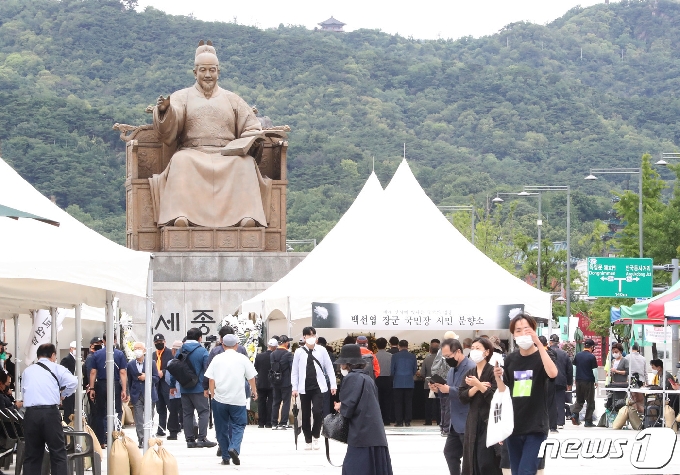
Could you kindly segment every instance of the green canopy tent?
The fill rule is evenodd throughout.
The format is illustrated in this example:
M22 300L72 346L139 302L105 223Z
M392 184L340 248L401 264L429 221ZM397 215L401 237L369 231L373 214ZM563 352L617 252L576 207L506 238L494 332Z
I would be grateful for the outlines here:
M6 217L14 219L25 218L33 219L49 224L59 227L60 223L56 221L41 217L40 216L25 212L0 204L0 217Z

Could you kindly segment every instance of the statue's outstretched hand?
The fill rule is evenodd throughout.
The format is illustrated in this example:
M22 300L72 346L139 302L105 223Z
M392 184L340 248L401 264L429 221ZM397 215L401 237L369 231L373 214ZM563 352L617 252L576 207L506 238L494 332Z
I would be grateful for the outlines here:
M169 95L166 99L162 95L158 97L156 105L159 111L159 112L163 113L169 108L170 104L170 97Z

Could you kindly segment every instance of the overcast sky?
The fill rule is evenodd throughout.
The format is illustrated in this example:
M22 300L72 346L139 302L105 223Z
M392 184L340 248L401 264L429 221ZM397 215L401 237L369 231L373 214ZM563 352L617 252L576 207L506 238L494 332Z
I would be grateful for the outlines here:
M604 0L479 0L429 0L422 3L409 1L345 0L333 2L314 0L261 0L254 2L241 2L213 0L139 0L140 10L149 5L173 15L193 15L200 20L232 22L235 18L238 23L265 28L277 27L281 22L285 25L302 25L310 29L331 16L347 24L344 30L349 31L362 28L379 29L388 33L424 39L449 38L455 39L464 36L478 37L493 34L509 23L520 21L529 21L540 24L545 24L561 16L576 5L585 7L604 2Z

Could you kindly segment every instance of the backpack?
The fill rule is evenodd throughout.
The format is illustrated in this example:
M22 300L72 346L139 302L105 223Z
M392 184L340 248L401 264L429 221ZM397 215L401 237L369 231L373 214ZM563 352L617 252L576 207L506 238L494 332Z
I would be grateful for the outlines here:
M268 375L270 382L273 386L281 386L283 379L283 370L281 360L281 358L277 359L279 360L275 359L271 362L271 368Z
M372 380L376 380L374 365L374 355L372 354L362 354L362 358L366 363L366 365L362 371L366 374L370 376Z
M188 389L194 387L198 384L199 380L198 376L189 360L189 356L197 349L201 346L200 345L190 351L183 349L177 357L169 362L167 366L167 371L179 382L181 386Z

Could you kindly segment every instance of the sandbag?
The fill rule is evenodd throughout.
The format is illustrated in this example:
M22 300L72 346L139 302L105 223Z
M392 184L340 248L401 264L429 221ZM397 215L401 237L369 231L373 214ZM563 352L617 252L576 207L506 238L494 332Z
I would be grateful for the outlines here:
M634 408L630 407L629 410L629 421L631 425L631 426L634 430L638 430L641 429L642 425L642 421L638 413Z
M675 422L675 413L672 407L670 407L667 402L664 409L664 413L665 425L666 427L671 428L676 432L677 432L677 426Z
M102 448L100 443L97 437L94 432L88 424L83 420L83 431L88 433L92 438L94 446L94 450L99 456L100 460L104 460L104 456ZM82 451L85 452L89 450L89 444L86 439L82 438L77 439L82 443ZM84 458L84 466L85 470L91 469L91 462L89 458ZM74 428L74 416L71 414L69 426Z
M125 426L135 425L134 417L132 408L130 407L129 403L125 403L123 404L122 405L122 425Z
M629 417L629 410L628 406L625 406L619 410L617 416L613 422L612 427L617 430L622 429Z
M130 475L141 475L142 458L142 453L138 446L130 437L126 436L121 432L123 442L127 450L130 464Z
M167 451L162 445L158 445L158 453L160 457L163 461L163 475L179 475L179 471L177 462L174 456Z
M163 475L163 461L160 457L157 451L158 439L153 438L148 441L148 449L142 458L141 471L144 475Z
M128 453L122 438L118 436L119 432L114 432L109 462L109 468L107 472L113 475L131 475Z

